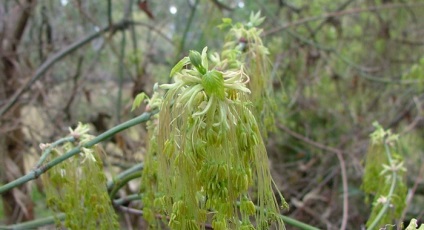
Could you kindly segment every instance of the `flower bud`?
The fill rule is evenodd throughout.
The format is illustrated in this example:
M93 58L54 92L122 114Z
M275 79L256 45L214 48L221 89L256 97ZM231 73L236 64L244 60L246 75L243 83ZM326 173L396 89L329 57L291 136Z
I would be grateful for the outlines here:
M202 63L202 59L200 53L196 51L190 50L189 54L189 58L191 63L202 75L206 74L206 70L207 71L203 66Z

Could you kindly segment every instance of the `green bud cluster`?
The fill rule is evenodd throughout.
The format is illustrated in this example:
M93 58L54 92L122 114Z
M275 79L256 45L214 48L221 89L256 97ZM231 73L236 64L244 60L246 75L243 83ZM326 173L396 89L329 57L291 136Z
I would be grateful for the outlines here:
M54 167L42 176L42 180L46 191L47 199L47 205L56 213L64 212L66 217L63 223L57 220L56 222L59 227L63 226L69 229L118 229L119 225L106 188L106 178L103 172L103 165L99 155L100 151L97 146L90 148L84 148L80 155L74 157L63 162L56 167ZM89 140L93 137L85 133L88 131L88 126L80 124L76 129L71 131L71 135L76 136L81 143ZM68 151L76 146L70 142L53 150L51 157L56 157Z

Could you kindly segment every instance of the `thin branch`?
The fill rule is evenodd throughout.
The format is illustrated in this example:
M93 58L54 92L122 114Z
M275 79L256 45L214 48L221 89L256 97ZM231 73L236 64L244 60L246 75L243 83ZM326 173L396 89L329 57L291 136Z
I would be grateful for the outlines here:
M124 206L120 205L122 206L118 206L119 209L125 212L136 215L143 215L143 211L141 210L131 208ZM212 225L208 224L204 224L205 229L213 229ZM163 218L162 215L156 215L156 218L161 219Z
M117 183L115 185L110 193L110 197L113 198L114 198L118 191L130 181L137 178L140 178L142 175L140 171L133 173L123 178Z
M131 17L132 12L133 0L128 0L123 13L124 13L123 18L125 20L129 20Z
M221 10L223 9L228 11L232 11L236 8L235 7L231 7L225 4L220 1L216 0L211 0L213 4Z
M122 98L122 94L124 83L124 73L125 65L124 61L125 57L126 37L126 34L124 30L120 33L122 34L120 52L119 61L119 65L118 84L118 93L116 107L116 118L118 123L121 122L121 113L122 109L121 108Z
M300 209L317 220L321 222L326 225L328 229L332 229L335 227L329 227L333 225L332 224L329 220L325 218L321 215L315 211L311 208L307 207L307 205L303 202L292 197L291 202L296 208Z
M37 178L41 175L46 172L51 168L58 164L79 153L83 147L88 148L92 147L96 144L101 142L124 130L141 123L145 122L149 120L151 116L157 113L157 110L152 112L146 112L135 118L114 127L96 137L90 141L86 143L81 146L76 147L72 149L66 153L56 158L44 165L32 171L26 175L19 178L7 184L0 187L0 195L7 191Z
M413 3L409 4L387 4L382 6L378 6L366 8L356 8L343 11L339 11L335 12L327 13L317 16L305 18L294 22L288 23L280 27L275 28L267 31L263 33L263 36L267 36L273 34L291 27L295 27L306 23L323 19L327 19L331 17L338 17L355 14L371 11L386 10L399 8L406 7L420 7L424 6L424 3Z
M356 0L347 0L347 1L340 5L335 11L334 11L330 13L340 12L346 8L352 3ZM330 21L332 17L327 17L325 21L321 22L314 30L312 33L312 36L315 36L320 29L326 24L326 22Z
M73 85L71 90L70 97L67 102L63 110L68 121L71 121L71 106L74 101L77 94L78 86L79 88L78 79L80 78L81 74L82 65L84 58L83 56L80 56L77 64L76 71L72 78L73 80Z
M115 185L115 182L120 180L128 176L129 175L133 174L134 172L141 171L143 169L144 165L143 163L139 163L126 170L122 172L115 178L111 181L108 182L107 185L108 190L112 189Z
M417 114L413 121L406 127L404 129L400 134L401 135L406 133L409 132L414 129L423 118L421 114L422 114L422 104L421 104L419 99L416 95L413 99L413 102L414 100L416 106Z
M142 198L142 194L131 194L133 195L128 195L128 196L113 200L113 204L116 205L121 205L127 203L131 201L138 200L139 202Z
M308 45L312 46L316 48L327 52L332 53L336 56L343 62L347 65L358 71L360 77L366 80L382 83L389 84L422 84L424 80L406 80L390 79L386 79L382 77L373 76L368 73L372 71L355 63L348 58L340 54L335 48L329 47L324 46L308 39L288 29L285 31L291 36L297 39L301 42Z
M182 39L180 44L179 49L176 55L177 55L177 58L174 60L179 60L178 55L179 57L180 53L184 51L186 41L189 30L193 21L196 10L199 3L199 0L196 0L194 4L191 9L190 15L186 25L185 30L184 30Z
M411 210L409 209L413 200L414 194L416 193L418 186L418 184L422 183L422 181L424 173L424 164L422 164L419 171L418 175L411 189L409 190L407 198L406 197L405 207L399 220L399 222L403 222L403 220L404 220L408 210Z
M344 230L347 226L348 216L348 188L347 177L345 161L344 160L342 151L338 149L324 145L322 144L309 139L295 132L280 124L279 123L278 128L279 128L286 132L290 135L308 144L320 149L336 154L340 164L342 180L343 190L343 210L342 223L340 229Z
M61 60L69 54L88 43L100 36L111 29L113 32L117 30L123 30L127 28L132 23L129 21L122 21L118 23L111 26L107 26L99 30L94 32L83 38L75 42L52 56L47 60L40 66L32 77L18 90L16 92L0 110L0 117L4 115L18 100L23 94L25 92L29 89L31 85L42 77L45 72L57 62Z
M81 39L73 43L67 47L63 49L49 58L38 68L33 76L19 89L16 92L7 102L5 105L0 108L0 117L4 115L12 106L16 104L19 98L29 89L31 85L42 77L45 72L49 69L56 63L61 60L65 57L81 47L102 35L110 30L112 34L118 30L123 30L127 29L131 25L140 25L145 26L152 30L158 34L167 41L173 45L172 39L168 38L165 34L158 30L154 27L141 22L138 22L125 20L115 24L104 27L98 31L96 31Z
M174 44L173 40L164 33L158 29L154 26L140 21L133 21L132 24L137 25L143 26L146 27L155 32L161 37L165 40L172 45Z
M72 137L64 137L66 138L62 138L50 144L46 144L49 146L47 148L43 149L43 153L40 159L34 167L33 169L36 170L34 169L40 168L40 167L44 162L50 154L54 148L65 143L70 142L74 142L76 138ZM41 144L40 147L42 148Z
M0 226L0 230L19 230L36 229L39 227L45 226L47 225L54 224L57 219L60 220L64 220L66 216L64 213L61 213L54 216L50 216L45 218L35 219L37 220L29 221L9 226Z
M60 220L62 221L66 218L66 214L62 213L60 213L53 216L48 217L30 221L9 226L0 226L0 230L14 230L35 229L44 226L54 224L56 220ZM142 195L138 194L134 194L126 197L114 200L113 203L115 205L121 205L134 200L140 200ZM122 172L119 176L121 176Z
M110 27L113 23L112 9L112 5L111 0L107 0L107 6L108 20L108 24Z

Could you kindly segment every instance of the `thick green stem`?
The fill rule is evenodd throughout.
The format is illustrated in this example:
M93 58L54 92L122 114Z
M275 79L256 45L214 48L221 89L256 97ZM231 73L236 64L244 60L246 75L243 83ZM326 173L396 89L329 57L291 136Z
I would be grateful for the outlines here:
M47 171L51 168L58 164L79 153L80 153L82 147L89 148L100 142L101 142L124 130L141 123L149 120L151 116L157 113L157 110L152 112L146 112L139 116L133 119L116 126L105 132L96 137L90 141L89 141L82 146L75 147L66 153L54 159L43 166L32 171L26 175L15 180L7 184L0 187L0 194L1 194L11 189L21 185L27 182L35 179Z

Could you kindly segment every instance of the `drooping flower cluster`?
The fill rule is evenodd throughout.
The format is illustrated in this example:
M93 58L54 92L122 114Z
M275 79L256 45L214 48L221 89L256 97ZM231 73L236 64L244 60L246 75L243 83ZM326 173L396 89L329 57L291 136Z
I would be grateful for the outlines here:
M258 26L266 19L260 16L260 12L251 14L248 23L232 23L232 19L225 18L220 26L222 28L230 27L225 42L221 55L224 60L219 68L228 69L238 69L242 66L245 66L245 73L250 76L250 80L246 86L252 91L249 97L253 104L252 110L258 120L261 130L261 134L266 137L268 131L272 131L275 129L274 112L276 106L272 96L272 82L270 70L269 71L270 62L268 58L269 50L264 46L261 38L262 30Z
M159 128L157 132L157 190L153 203L145 204L145 209L152 214L152 210L157 210L169 218L168 225L173 229L198 229L210 222L214 229L254 229L253 219L257 229L267 229L274 222L280 230L284 227L282 221L278 216L279 208L275 198L265 149L256 119L251 111L251 104L247 95L251 91L245 86L249 81L242 64L238 69L221 70L220 56L214 53L209 60L206 47L201 54L192 50L189 56L183 59L170 71L175 83L162 85L161 88L168 90L163 100L159 115ZM254 206L253 199L257 199L258 207Z
M47 205L56 213L65 213L66 217L63 223L58 220L57 224L59 228L65 227L69 229L119 229L119 224L109 196L106 187L106 177L104 174L102 160L100 159L98 146L94 146L90 148L82 148L81 153L63 162L42 175L43 182L47 197ZM88 134L89 129L88 125L79 123L78 127L74 130L70 128L70 134L82 145L94 137ZM50 157L56 157L63 154L76 147L75 143L66 143L66 144L53 150Z

